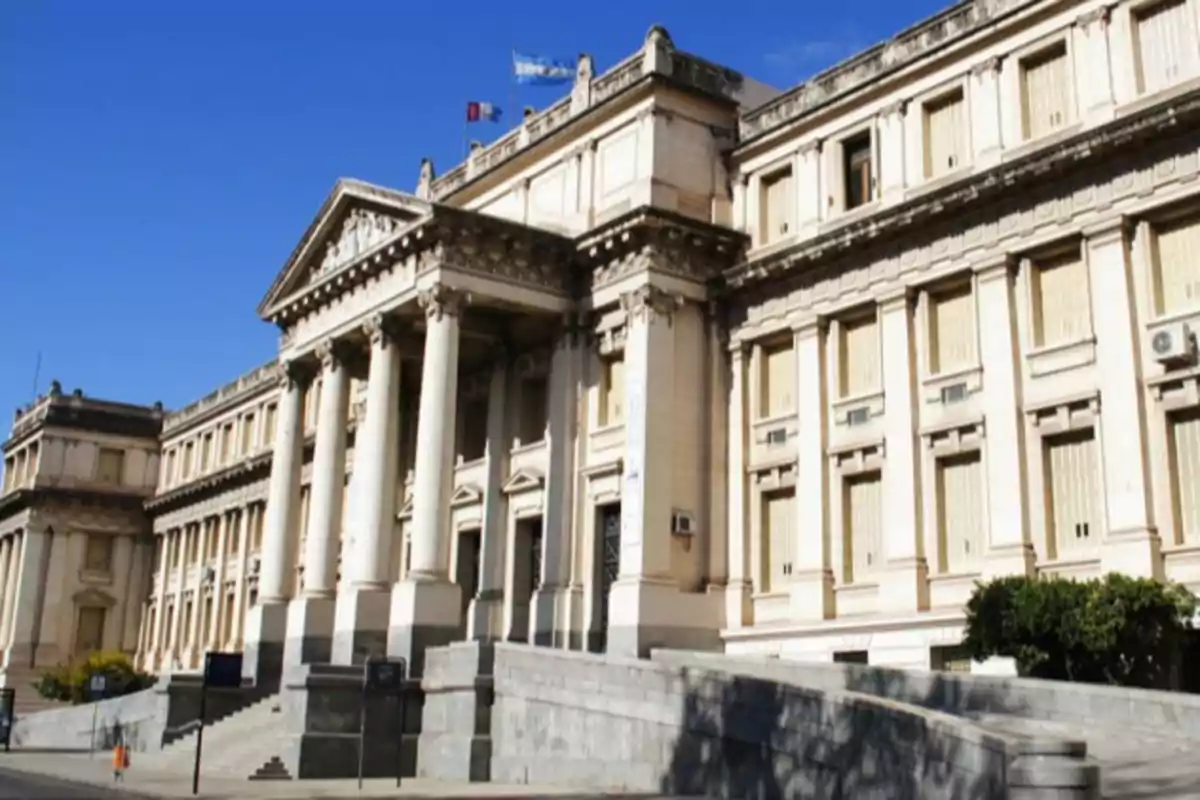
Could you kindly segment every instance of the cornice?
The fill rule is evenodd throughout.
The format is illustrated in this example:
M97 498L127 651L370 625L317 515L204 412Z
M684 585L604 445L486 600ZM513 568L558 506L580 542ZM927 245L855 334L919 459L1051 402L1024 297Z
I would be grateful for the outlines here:
M945 219L981 202L1012 193L1026 186L1045 183L1047 175L1079 171L1137 143L1171 130L1181 130L1200 120L1200 90L1195 90L1160 105L1081 133L1057 144L1003 164L936 191L930 192L801 242L796 245L732 267L724 273L726 287L733 291L748 289L840 256L852 248L875 243L904 232L912 225L925 225Z
M21 489L0 497L0 520L6 519L29 508L75 504L142 513L144 509L145 497L139 494L107 492L92 490L63 487L43 486L30 489Z

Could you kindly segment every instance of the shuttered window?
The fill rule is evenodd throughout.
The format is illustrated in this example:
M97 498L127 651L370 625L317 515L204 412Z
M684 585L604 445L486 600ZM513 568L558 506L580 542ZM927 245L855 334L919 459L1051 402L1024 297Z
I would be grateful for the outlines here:
M1156 228L1152 237L1154 253L1153 257L1157 267L1156 284L1156 299L1159 313L1165 315L1196 308L1200 303L1200 218L1193 217L1180 222L1176 222Z
M961 90L925 104L925 173L927 178L935 178L954 171L965 164L965 133L964 102Z
M1196 74L1198 65L1198 39L1195 20L1192 11L1184 0L1170 0L1155 5L1135 15L1135 41L1139 82L1142 93L1151 93L1164 89Z
M115 448L100 448L98 452L97 475L97 482L112 485L121 485L123 481L125 455L123 450Z
M870 582L882 567L882 483L880 473L876 472L846 478L844 496L844 520L845 532L844 581L848 584Z
M262 442L264 447L268 447L272 445L274 441L276 433L276 424L277 408L276 404L272 403L266 406L264 410L262 433Z
M98 607L80 607L78 613L75 653L78 657L103 649L103 638L105 623L106 609Z
M974 298L969 283L955 289L930 294L930 372L935 375L950 372L972 366L976 363L974 320Z
M763 178L761 201L761 238L764 245L786 238L791 232L794 186L790 167Z
M1091 336L1091 322L1086 267L1076 251L1034 262L1031 276L1033 308L1034 339L1037 346L1043 347L1079 341Z
M976 452L940 459L938 463L937 482L941 560L942 571L950 573L978 572L984 546L984 518L982 496L982 475L980 454Z
M1061 43L1021 61L1023 119L1025 138L1032 140L1048 134L1063 127L1071 122L1073 103L1069 68L1065 44Z
M841 359L841 397L851 397L878 391L880 387L879 339L876 318L872 316L842 324Z
M789 343L766 348L763 352L762 400L761 412L763 417L770 418L794 412L795 352L793 346Z
M762 517L765 571L765 585L762 589L767 592L784 592L791 580L793 543L792 539L794 512L794 490L788 489L763 494L763 519Z
M623 423L623 410L625 386L624 367L624 361L620 357L606 360L602 364L602 381L603 401L601 407L603 417L601 425L618 425Z
M1189 544L1200 543L1200 412L1193 411L1173 419L1171 427L1172 451L1173 460L1172 475L1179 532L1181 543Z
M254 434L255 414L246 414L241 421L241 438L240 455L246 455L253 451L254 447Z
M1050 534L1059 558L1091 554L1098 546L1101 538L1100 499L1100 482L1094 430L1070 432L1046 440L1046 463L1049 510L1047 518L1052 529Z

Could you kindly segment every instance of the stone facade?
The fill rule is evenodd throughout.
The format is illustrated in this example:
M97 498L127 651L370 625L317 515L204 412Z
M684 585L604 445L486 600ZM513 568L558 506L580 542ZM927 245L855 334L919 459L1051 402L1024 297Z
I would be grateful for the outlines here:
M1193 330L1200 322L1200 38L1200 2L981 0L962 3L784 94L678 50L662 28L653 28L639 51L599 76L585 55L570 94L440 177L426 160L414 193L340 180L258 307L281 330L278 359L164 421L157 492L146 504L158 544L137 643L148 669L196 669L205 649L243 649L256 677L277 681L285 664L355 664L371 653L407 657L419 673L426 648L466 639L515 641L636 656L665 646L926 668L955 668L965 600L977 578L1014 573L1089 576L1115 571L1200 583L1200 377Z

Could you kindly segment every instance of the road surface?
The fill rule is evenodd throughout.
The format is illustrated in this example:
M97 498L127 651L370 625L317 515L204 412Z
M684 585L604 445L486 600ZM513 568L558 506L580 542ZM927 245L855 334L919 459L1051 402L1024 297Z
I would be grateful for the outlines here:
M0 800L144 800L145 795L136 794L60 781L47 777L0 768Z

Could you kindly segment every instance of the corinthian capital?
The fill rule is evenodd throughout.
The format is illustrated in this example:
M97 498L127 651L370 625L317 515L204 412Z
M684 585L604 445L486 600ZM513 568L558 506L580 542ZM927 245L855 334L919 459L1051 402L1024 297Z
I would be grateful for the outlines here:
M305 361L293 359L280 362L276 367L276 380L280 390L303 389L312 381L313 373L311 365Z
M380 345L388 346L396 343L398 339L400 326L395 319L384 314L378 313L370 316L362 325L362 332L372 347Z
M425 312L427 319L440 320L444 316L459 316L464 306L470 303L470 297L468 293L438 283L433 285L430 289L420 292L418 296L418 304Z
M323 371L332 371L344 367L348 359L353 356L353 351L345 342L330 338L319 343L316 348L316 354Z
M660 318L671 324L676 310L682 307L683 303L682 297L654 286L647 285L622 295L620 299L621 307L627 318L627 324L637 320L642 320L651 324Z

